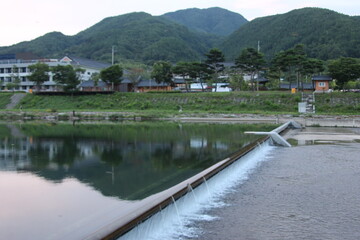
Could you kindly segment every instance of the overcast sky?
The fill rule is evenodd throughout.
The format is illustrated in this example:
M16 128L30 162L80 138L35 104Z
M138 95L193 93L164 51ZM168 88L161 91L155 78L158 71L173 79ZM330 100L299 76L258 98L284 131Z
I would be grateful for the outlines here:
M296 9L306 7L316 7L325 8L349 15L360 15L360 0L314 0L310 1L306 0L220 0L140 0L77 0L12 0L1 2L0 25L0 46L8 46L23 41L28 41L53 31L58 31L68 35L73 35L91 26L107 17L120 15L126 13L143 11L156 16L166 13L182 9L193 8L199 8L220 7L243 15L246 19L251 20L258 17L284 13Z

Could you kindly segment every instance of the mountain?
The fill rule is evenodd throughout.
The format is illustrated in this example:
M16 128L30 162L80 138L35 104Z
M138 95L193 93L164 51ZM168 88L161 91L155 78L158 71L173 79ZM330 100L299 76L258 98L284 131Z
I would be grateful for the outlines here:
M0 47L0 54L7 53L12 53L31 52L43 57L59 57L57 53L61 52L65 49L75 44L76 42L76 37L67 36L59 32L52 32L46 34L31 41L27 41L23 42L7 47Z
M52 32L31 41L24 42L7 47L0 47L0 54L31 52L42 57L51 58L59 58L67 54L108 62L111 62L112 47L115 47L115 63L124 60L138 61L150 64L158 60L166 60L172 62L202 60L206 52L216 46L222 50L228 60L233 60L240 54L241 50L247 47L252 47L256 48L259 41L262 53L270 60L277 52L291 48L297 44L304 44L308 56L326 60L343 56L360 58L360 16L352 17L329 10L317 8L305 8L291 11L287 13L259 18L252 21L241 24L241 15L219 8L211 8L209 9L189 9L166 14L162 16L155 16L142 12L137 12L106 18L87 29L73 36L67 36L59 32ZM228 36L219 36L231 33L236 24L240 24L239 28Z
M237 57L243 48L250 47L256 48L259 40L260 41L261 51L265 54L267 58L271 58L277 52L291 48L298 44L305 44L307 55L325 60L336 58L343 56L350 57L360 57L360 18L344 15L330 10L317 8L303 8L283 14L259 18L245 24L228 37L220 47L228 59L233 59Z
M0 48L0 54L17 52L22 51L31 51L38 55L46 57L58 57L62 55L69 54L109 62L111 58L111 49L115 45L117 60L124 59L128 59L150 63L159 60L166 60L174 62L182 60L198 60L202 58L204 53L209 49L218 38L207 34L201 34L192 32L184 26L165 19L162 17L156 17L146 13L138 12L107 18L74 36L66 36L57 32L50 33L29 42L24 42L8 47L4 47Z
M111 52L111 47L115 45L116 51L116 55L123 59L129 59L146 62L160 60L176 61L183 60L195 60L200 58L207 49L211 46L211 42L201 35L191 32L185 27L175 23L166 20L160 17L156 17L146 13L141 12L139 13L132 13L114 17L107 18L75 36L80 39L80 43L73 46L67 49L70 53L81 56L93 59L109 59Z
M200 32L212 34L221 36L225 36L229 35L239 28L239 27L248 22L242 15L217 7L213 7L215 8L201 9L196 8L181 10L174 12L167 13L162 16L175 22L183 25L189 28Z

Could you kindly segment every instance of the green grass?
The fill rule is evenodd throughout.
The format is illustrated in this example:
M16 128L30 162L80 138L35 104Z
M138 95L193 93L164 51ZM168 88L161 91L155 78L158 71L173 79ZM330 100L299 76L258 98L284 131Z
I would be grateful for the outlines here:
M22 109L30 109L54 111L75 110L85 111L90 109L93 111L128 111L135 112L139 111L154 112L177 113L180 109L184 112L201 113L239 113L274 112L295 113L297 110L297 103L299 100L299 95L295 94L288 94L280 92L263 92L259 93L251 92L234 92L230 93L169 93L165 94L161 93L117 93L110 95L72 96L40 96L28 94L21 102Z
M319 114L332 114L336 115L341 114L360 115L360 93L347 93L335 92L337 93L332 93L316 94L315 98L316 98L315 104L316 106L316 112Z
M7 104L11 103L10 102L10 99L13 94L14 93L0 93L0 109L5 109Z
M119 112L119 115L115 113L114 117L122 115L120 112L132 113L137 116L152 117L160 117L181 114L196 114L200 116L203 114L225 114L240 113L263 114L298 114L298 103L301 98L301 93L293 94L286 92L276 92L241 92L219 93L174 93L170 92L164 93L116 93L109 95L56 96L42 96L29 94L16 106L14 111L18 111L20 104L23 111L47 112L74 111L91 112ZM360 93L331 93L329 94L316 94L316 114L351 115L360 114ZM7 94L4 93L0 95L0 107L5 108L6 104L10 102L11 93Z

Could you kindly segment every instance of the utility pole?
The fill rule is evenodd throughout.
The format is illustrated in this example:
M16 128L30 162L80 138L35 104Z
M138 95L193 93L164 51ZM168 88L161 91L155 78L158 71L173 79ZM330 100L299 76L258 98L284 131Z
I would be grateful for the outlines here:
M257 80L256 84L257 88L257 91L259 91L259 70L257 70ZM257 52L260 53L260 41L258 41Z
M112 46L112 65L114 65L114 56L115 50L115 46Z

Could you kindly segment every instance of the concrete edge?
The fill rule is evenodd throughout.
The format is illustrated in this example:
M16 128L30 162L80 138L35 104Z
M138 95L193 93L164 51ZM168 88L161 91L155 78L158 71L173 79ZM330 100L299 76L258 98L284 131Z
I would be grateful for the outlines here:
M265 136L241 149L228 158L221 161L190 178L162 192L153 195L143 200L135 212L128 212L127 217L125 218L115 220L110 224L103 227L84 239L92 240L95 239L111 240L116 239L132 229L169 205L172 204L174 199L176 200L187 194L189 190L189 186L194 189L205 181L209 179L236 161L240 160L241 158L255 149L261 144L269 140L269 136ZM273 131L280 134L292 125L289 121Z

